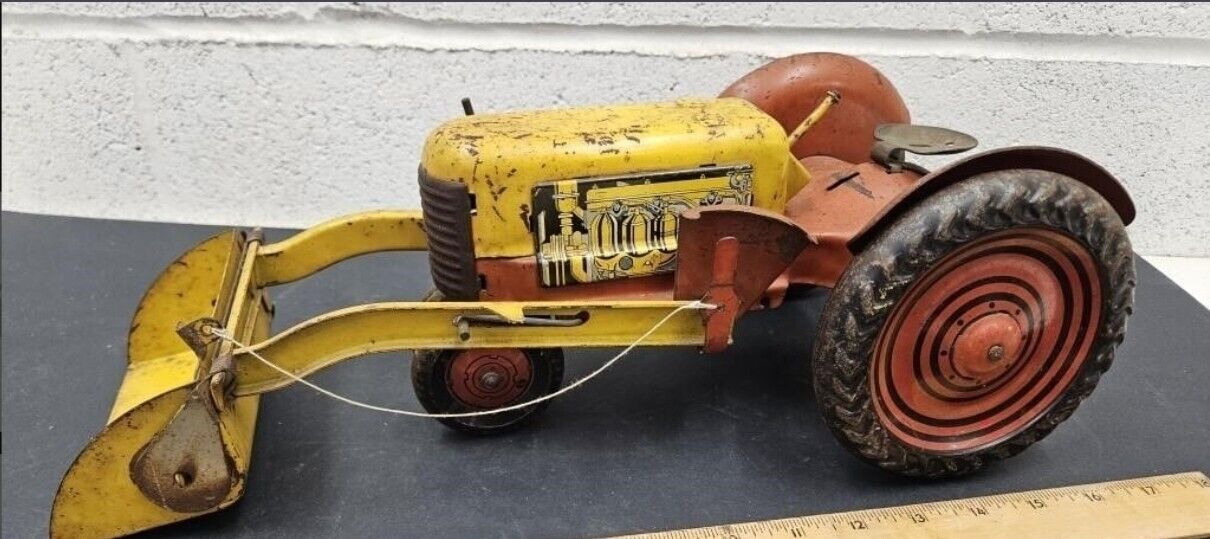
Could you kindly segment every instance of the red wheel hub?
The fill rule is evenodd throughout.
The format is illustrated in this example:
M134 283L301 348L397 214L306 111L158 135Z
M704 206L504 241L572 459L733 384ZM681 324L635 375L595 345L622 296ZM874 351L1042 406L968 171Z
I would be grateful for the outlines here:
M952 350L946 355L952 355L952 369L959 379L972 381L976 384L981 384L994 379L1007 372L1016 361L1024 332L1018 320L1011 315L996 311L995 302L986 303L988 313L965 325L952 340Z
M939 454L963 454L1001 442L1022 431L1048 411L1065 392L1086 361L1101 319L1101 283L1097 265L1084 246L1065 234L1046 228L1020 228L994 234L958 249L937 263L912 285L890 315L879 336L873 353L870 379L875 411L888 432L900 442L922 451Z
M473 349L459 352L450 363L447 379L450 391L456 399L469 406L479 408L488 409L506 406L526 392L532 381L532 366L527 355L519 349Z

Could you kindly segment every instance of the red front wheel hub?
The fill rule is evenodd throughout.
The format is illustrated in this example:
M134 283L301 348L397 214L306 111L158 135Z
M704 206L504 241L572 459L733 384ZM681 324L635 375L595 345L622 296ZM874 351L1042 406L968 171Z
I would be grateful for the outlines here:
M476 408L489 409L507 406L526 392L532 381L533 375L531 362L524 352L518 349L473 349L459 352L450 363L447 380L451 394L465 405Z

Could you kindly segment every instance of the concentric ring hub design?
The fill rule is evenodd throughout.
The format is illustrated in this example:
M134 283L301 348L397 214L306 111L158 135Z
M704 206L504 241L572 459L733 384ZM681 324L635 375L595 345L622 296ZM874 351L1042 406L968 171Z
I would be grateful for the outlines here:
M945 256L914 283L892 311L879 335L871 360L870 387L877 416L890 435L904 444L927 453L954 454L970 453L1006 440L1031 425L1058 401L1085 364L1101 320L1101 278L1096 262L1080 242L1054 229L1015 228L984 237Z
M459 352L451 362L447 379L451 393L457 400L470 407L488 409L506 406L525 393L532 382L533 375L531 362L525 353L518 349L473 349Z

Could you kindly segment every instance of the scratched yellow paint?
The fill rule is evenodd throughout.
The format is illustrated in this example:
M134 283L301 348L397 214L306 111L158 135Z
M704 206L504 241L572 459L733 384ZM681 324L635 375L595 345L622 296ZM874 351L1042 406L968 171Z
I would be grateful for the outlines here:
M156 279L140 303L130 330L127 371L105 428L87 445L65 474L51 511L51 537L115 536L135 532L199 515L173 511L149 498L132 482L131 462L141 450L170 424L191 391L209 391L207 374L214 353L197 358L176 332L177 325L202 317L217 318L243 341L268 345L271 314L263 287L299 279L346 258L374 251L424 249L423 218L418 211L377 211L332 220L280 243L262 247L235 231L216 235L181 256ZM478 257L529 255L535 248L524 214L536 184L550 181L641 172L744 164L752 167L752 204L780 212L789 194L806 183L808 175L789 153L786 134L777 122L743 100L723 99L486 115L454 120L437 129L426 141L423 166L432 176L467 183L479 202L472 222ZM369 352L391 348L505 346L524 347L569 341L583 347L626 345L682 302L490 304L422 303L356 307L316 317L315 323L272 341L283 349L272 355L303 374ZM234 469L231 490L206 513L233 504L243 493L252 450L259 393L287 384L272 373L255 376L262 365L237 361L236 399L216 413L224 455ZM575 327L474 327L469 340L462 341L449 321L468 307L518 321L526 311L567 315L590 311L588 322ZM699 312L684 310L647 338L646 345L700 345L704 336ZM222 344L220 353L232 352L230 344Z
M336 262L367 253L389 251L422 251L426 249L426 239L422 224L423 218L420 210L376 210L336 218L312 227L283 241L262 247L257 254L256 265L257 286L271 286L287 283L306 277Z
M476 257L505 257L534 255L534 239L527 225L533 187L541 182L608 175L691 168L706 165L750 164L753 168L753 205L781 212L789 195L807 182L807 173L789 153L786 132L774 119L747 102L733 98L486 114L458 118L441 125L430 134L424 146L422 166L432 178L464 182L476 197L477 213L471 218Z
M51 510L50 537L114 537L148 529L202 514L177 512L160 506L143 494L131 479L131 463L140 450L172 420L199 377L198 371L207 369L175 332L176 325L202 316L239 318L227 322L247 342L260 342L269 336L271 314L262 298L265 290L258 288L242 293L232 293L236 285L249 286L255 252L245 252L240 235L234 231L213 236L181 256L155 280L140 303L131 328L127 370L106 426L86 446L64 475ZM232 490L208 513L230 505L242 497L250 461L259 396L239 397L218 415L223 450L235 472Z
M234 280L242 250L240 234L234 230L212 236L178 258L161 273L146 292L139 304L132 321L128 341L128 362L133 364L192 351L176 333L176 325L182 321L189 321L203 317L224 317L227 306L213 300L222 296L221 291Z
M392 302L358 305L323 314L301 323L247 349L234 352L237 386L234 391L236 396L254 395L288 386L294 381L252 356L251 350L270 358L278 366L301 377L350 359L379 352L420 349L502 348L532 348L573 343L578 347L617 347L629 345L670 314L675 313L642 340L643 346L700 346L705 340L701 314L697 309L684 308L689 301L659 301L475 302ZM525 315L574 317L584 314L584 323L569 327L518 325L473 325L464 341L452 321L460 316L484 314L485 310L514 320Z

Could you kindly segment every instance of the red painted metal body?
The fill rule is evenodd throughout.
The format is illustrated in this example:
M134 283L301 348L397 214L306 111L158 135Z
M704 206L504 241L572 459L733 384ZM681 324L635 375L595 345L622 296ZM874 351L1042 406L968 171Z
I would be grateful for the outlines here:
M1101 166L1080 154L1059 148L1036 146L1022 146L996 149L976 154L949 164L923 177L910 188L905 190L893 201L884 205L884 209L870 219L860 231L852 237L850 248L858 250L889 222L922 199L962 180L993 171L1022 169L1047 171L1061 174L1089 186L1104 198L1118 214L1124 225L1129 225L1135 217L1135 208L1126 190L1118 180Z
M730 342L731 330L736 319L755 305L768 291L771 285L813 240L807 232L788 218L759 208L736 206L716 206L688 210L681 215L681 226L679 235L678 270L675 274L674 299L703 299L717 308L702 312L706 319L706 352L716 352L725 349Z
M873 163L854 164L827 156L813 156L800 160L813 176L813 181L789 200L786 212L787 217L809 232L818 241L805 249L785 274L790 283L831 287L847 267L853 256L847 244L893 201L915 185L919 175L909 171L889 173L880 165Z
M881 73L868 64L854 57L831 53L808 53L778 59L746 75L724 90L721 97L739 97L753 103L778 121L789 133L811 113L810 104L817 103L831 90L844 97L831 108L826 116L793 145L792 151L798 159L814 155L827 155L853 163L869 160L875 129L879 124L910 123L910 114L897 90Z

